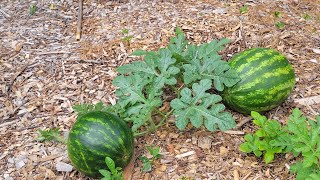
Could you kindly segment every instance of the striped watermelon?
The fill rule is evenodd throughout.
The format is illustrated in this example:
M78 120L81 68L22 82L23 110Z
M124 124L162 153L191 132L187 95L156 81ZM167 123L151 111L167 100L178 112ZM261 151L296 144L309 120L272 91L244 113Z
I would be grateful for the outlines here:
M232 68L238 73L241 79L237 84L232 87L228 87L223 91L221 95L225 104L236 111L243 113L250 113L251 111L264 112L269 110L277 106L287 99L292 91L295 83L295 77L293 69L284 55L275 50L266 48L253 48L238 54L231 59L229 63Z
M78 170L91 177L100 177L99 169L108 169L105 163L105 157L109 157L115 161L115 166L124 168L129 162L133 154L134 149L133 138L133 134L131 130L125 122L114 115L105 112L96 111L80 116L77 120L70 131L67 145L68 155L72 163Z

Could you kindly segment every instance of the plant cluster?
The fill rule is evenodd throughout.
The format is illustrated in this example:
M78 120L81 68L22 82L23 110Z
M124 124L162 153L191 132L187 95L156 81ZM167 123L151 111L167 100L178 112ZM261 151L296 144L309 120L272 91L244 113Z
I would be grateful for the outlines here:
M138 50L132 53L133 56L144 56L143 61L135 61L117 68L118 76L113 80L113 84L117 89L115 93L118 99L116 105L105 108L112 111L126 121L132 123L132 131L137 135L142 135L156 130L159 126L163 125L168 116L173 113L176 117L175 125L181 130L185 129L189 121L194 127L198 128L203 125L210 131L221 130L226 130L235 127L235 121L230 113L224 112L225 106L219 102L223 99L213 91L222 91L225 86L230 87L237 83L240 79L235 71L231 69L227 62L222 60L218 52L223 49L224 45L229 42L227 39L215 40L198 46L189 44L183 32L177 27L175 38L173 37L167 47L159 49L158 51L150 51ZM165 101L170 103L171 109L168 111L160 111L161 107ZM155 116L161 116L163 119L156 123Z
M270 163L274 159L274 155L278 153L291 153L296 157L301 154L302 160L290 166L290 171L297 174L296 178L299 180L310 179L320 179L320 167L319 163L320 157L320 116L316 116L316 120L307 119L300 110L294 109L288 120L287 125L281 125L277 120L270 120L256 112L252 112L251 115L254 118L253 123L260 128L253 134L248 134L244 136L245 142L240 145L240 150L247 153L253 152L258 157L263 156L266 163Z

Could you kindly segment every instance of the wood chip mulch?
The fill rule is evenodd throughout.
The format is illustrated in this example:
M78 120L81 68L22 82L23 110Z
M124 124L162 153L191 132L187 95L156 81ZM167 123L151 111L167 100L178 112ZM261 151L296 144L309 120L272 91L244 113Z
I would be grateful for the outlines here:
M114 91L111 81L116 75L115 68L123 64L136 60L130 57L130 53L137 49L153 50L166 46L176 27L181 27L191 42L197 44L226 37L233 41L221 53L226 61L234 54L247 48L260 46L274 48L285 54L296 71L296 85L294 91L287 101L277 108L265 114L284 123L294 107L299 107L309 118L314 118L320 111L320 0L282 0L278 1L268 0L247 1L173 0L142 0L116 1L85 0L83 4L82 40L76 41L75 35L77 24L78 1L68 0L34 1L22 1L2 0L0 6L0 179L85 179L85 176L74 169L70 170L70 162L67 156L65 145L54 142L37 142L38 129L59 128L66 136L76 117L71 105L82 103L93 103L101 101L107 104L115 102ZM155 163L152 173L141 173L142 164L138 159L133 162L131 179L206 179L294 179L294 175L290 174L288 168L296 160L292 157L279 155L274 162L266 165L261 158L242 153L237 149L243 141L243 134L255 131L255 127L246 116L233 112L239 126L231 131L211 133L203 129L190 129L181 132L172 124L160 128L155 134L136 139L136 156L147 155L145 145L155 145L161 147L162 158ZM123 41L122 29L128 29L133 39L129 42ZM281 30L274 25L279 20L286 26ZM248 12L241 14L239 9L248 4ZM277 18L273 15L276 11L281 12L281 17ZM30 6L37 6L36 12L32 13Z

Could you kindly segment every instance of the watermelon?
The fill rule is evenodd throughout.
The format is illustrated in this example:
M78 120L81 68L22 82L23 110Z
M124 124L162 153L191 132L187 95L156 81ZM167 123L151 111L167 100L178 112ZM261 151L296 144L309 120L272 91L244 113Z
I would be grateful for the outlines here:
M273 49L265 48L253 48L244 51L234 56L229 62L230 67L237 72L241 79L237 84L231 87L226 87L221 95L224 103L229 107L239 112L248 114L252 111L261 112L267 111L279 105L288 98L294 87L295 83L295 75L292 67L284 55Z
M102 169L108 169L104 158L109 157L114 160L116 167L120 167L125 168L131 159L134 151L134 140L132 131L125 122L114 115L106 112L96 111L89 112L77 118L77 120L71 129L69 135L67 145L68 155L75 168L88 176L96 178L101 177L99 170Z

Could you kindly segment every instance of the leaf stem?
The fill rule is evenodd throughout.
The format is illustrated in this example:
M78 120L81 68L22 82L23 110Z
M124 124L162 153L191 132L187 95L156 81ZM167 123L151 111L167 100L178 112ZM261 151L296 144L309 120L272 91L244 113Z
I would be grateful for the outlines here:
M153 121L151 117L148 119L150 123L152 128L149 129L145 131L136 133L135 132L134 137L142 136L146 134L154 132L160 127L164 124L165 120L169 117L168 116L172 114L173 110L173 109L169 111L169 112L165 114L161 112L162 111L158 111L156 112L160 112L162 113L158 113L164 116L163 117L160 122L156 125Z
M156 108L154 110L158 113L163 117L165 117L167 115Z
M58 137L56 137L56 141L60 142L64 144L67 144L67 141L64 137L60 136Z

